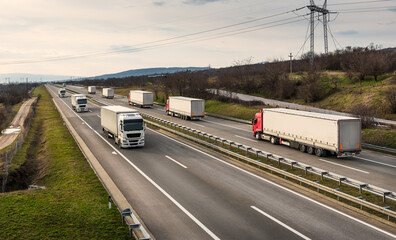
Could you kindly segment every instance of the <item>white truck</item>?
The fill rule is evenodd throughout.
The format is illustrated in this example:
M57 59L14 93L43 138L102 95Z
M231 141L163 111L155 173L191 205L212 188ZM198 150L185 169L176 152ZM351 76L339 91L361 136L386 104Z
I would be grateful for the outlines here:
M60 98L66 97L66 90L63 88L59 88L58 90L58 94Z
M88 93L91 94L96 94L96 87L94 86L88 86Z
M130 105L134 105L142 107L152 107L153 105L153 93L148 91L136 90L131 90L129 93L128 97L128 101Z
M103 89L102 93L103 97L111 99L114 98L114 89L112 88L103 88Z
M302 111L279 108L270 108L268 109L263 109L255 115L253 122L253 136L257 139L269 140L273 144L280 144L289 146L298 149L302 152L305 152L319 156L324 156L329 153L338 157L351 156L361 153L361 122L359 118Z
M75 110L77 112L87 112L88 110L87 98L86 97L84 94L74 94L73 96L72 94L71 101L73 110Z
M101 125L104 135L110 138L114 138L114 142L121 148L138 147L143 147L145 144L145 131L146 127L144 123L143 119L138 111L126 107L120 106L106 106L101 108Z
M202 119L205 115L205 101L202 99L193 98L178 96L171 96L167 101L166 110L166 114L173 116L176 116L186 120Z

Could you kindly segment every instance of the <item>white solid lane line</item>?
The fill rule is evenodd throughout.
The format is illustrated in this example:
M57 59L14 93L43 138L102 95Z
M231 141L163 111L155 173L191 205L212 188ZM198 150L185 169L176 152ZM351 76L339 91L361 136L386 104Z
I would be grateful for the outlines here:
M201 127L205 127L205 126L195 123L191 123L191 124Z
M165 157L179 165L184 168L188 168L186 166L173 159L167 155L165 155Z
M354 156L354 157L362 160L371 162L387 166L391 167L396 168L396 166L394 165L389 164L375 161L373 160L368 159L356 156Z
M97 117L101 118L100 114L99 116L98 114Z
M304 239L309 240L310 240L310 238L306 236L294 229L282 222L277 219L266 213L260 209L254 206L251 206L251 208L275 222L292 232Z
M255 140L244 137L237 135L233 135L239 138L247 140L253 142L257 142Z
M217 240L221 239L218 237L209 229L193 215L178 202L169 194L163 189L139 168L120 152L100 134L95 130L88 124L86 122L86 125L107 144L117 153L129 164L134 168L145 178L155 187L162 193L181 210L203 230L213 239ZM77 114L61 99L61 100L66 106L68 108L81 120L85 122L81 117Z
M201 120L204 121L215 124L231 128L236 129L242 131L248 132L251 133L252 131L245 130L240 128L228 125L227 124L223 124L211 121L205 120Z
M371 173L369 172L358 169L350 167L340 164L332 162L322 159L318 159L318 160L328 163L339 166L353 170L361 172L367 174Z

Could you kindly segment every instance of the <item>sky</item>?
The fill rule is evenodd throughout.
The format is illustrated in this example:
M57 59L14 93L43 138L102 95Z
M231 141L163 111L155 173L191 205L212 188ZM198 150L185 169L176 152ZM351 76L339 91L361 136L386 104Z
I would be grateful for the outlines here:
M280 1L262 0L135 0L13 0L0 2L0 74L21 73L70 76L74 78L100 75L134 69L158 67L204 67L209 66L213 68L228 67L236 64L253 63L276 60L287 60L290 53L297 57L309 51L309 19L308 0L286 0ZM383 48L396 47L396 0L329 0L327 9L331 11L329 24L329 52L349 46L366 46L373 43ZM315 53L324 52L323 35L323 25L316 17L315 26ZM324 0L315 0L315 4L322 7Z

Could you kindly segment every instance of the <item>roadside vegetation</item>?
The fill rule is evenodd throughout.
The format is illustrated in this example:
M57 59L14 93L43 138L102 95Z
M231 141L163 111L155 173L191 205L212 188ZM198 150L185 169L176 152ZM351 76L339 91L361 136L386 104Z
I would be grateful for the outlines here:
M213 113L250 120L255 116L251 113L263 107L275 107L249 102L245 102L226 96L210 93L208 89L216 89L236 92L327 109L351 113L361 118L363 123L363 142L396 148L396 138L395 129L375 126L374 118L382 118L396 121L396 49L383 49L373 44L367 47L350 47L332 52L328 56L322 55L315 56L314 65L310 65L308 54L303 55L299 60L293 60L293 74L290 75L289 61L274 60L268 63L260 64L252 64L252 58L236 61L232 67L192 72L188 71L155 76L146 76L119 78L114 78L103 80L85 80L72 83L77 84L114 87L117 94L126 95L130 89L140 89L152 91L156 102L165 103L168 96L186 96L200 98L207 100L206 112ZM376 136L387 136L381 139Z
M127 226L121 223L120 214L113 204L112 209L108 209L108 195L65 126L53 103L50 95L44 87L41 86L34 91L35 95L41 94L41 98L37 106L35 116L27 140L13 161L16 165L12 168L6 190L15 191L0 194L0 239L129 239L129 234ZM24 190L31 184L41 186L46 189L32 190Z

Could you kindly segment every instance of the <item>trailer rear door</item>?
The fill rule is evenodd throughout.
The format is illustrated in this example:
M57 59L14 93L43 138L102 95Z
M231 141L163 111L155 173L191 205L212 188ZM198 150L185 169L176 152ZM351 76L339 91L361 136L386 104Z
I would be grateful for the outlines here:
M339 142L339 148L341 152L346 151L348 151L360 149L361 136L360 127L360 121L341 121L343 120L339 121L339 137L340 135Z

